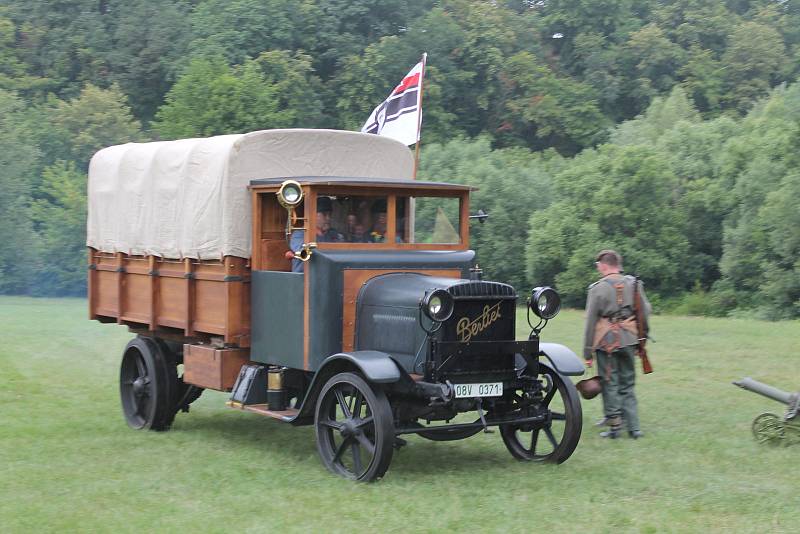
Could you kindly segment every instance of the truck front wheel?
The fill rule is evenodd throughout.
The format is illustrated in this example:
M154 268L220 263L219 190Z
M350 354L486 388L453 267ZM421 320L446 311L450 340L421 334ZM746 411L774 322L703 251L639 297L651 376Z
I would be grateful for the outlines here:
M580 438L582 426L582 413L579 395L574 385L550 366L540 363L540 379L544 388L541 399L526 398L525 392L514 392L514 409L523 415L533 407L535 412L544 412L547 416L543 423L504 424L500 426L500 433L504 443L512 456L520 460L561 463L568 459L576 447Z
M177 382L176 365L168 351L162 350L158 343L146 337L139 336L129 342L124 351L120 371L120 392L123 411L127 424L133 429L145 429L161 431L168 430L172 423L176 412L175 402Z
M323 462L331 471L343 477L365 482L372 481L383 476L391 461L395 435L391 408L384 392L378 387L371 386L360 376L353 373L339 373L330 378L321 391L316 408L315 421L318 451Z

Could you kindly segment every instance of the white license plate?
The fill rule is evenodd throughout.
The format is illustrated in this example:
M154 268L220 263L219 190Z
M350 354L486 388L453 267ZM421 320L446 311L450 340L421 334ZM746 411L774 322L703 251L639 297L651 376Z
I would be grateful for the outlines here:
M481 383L459 384L454 384L456 398L481 397L491 397L502 396L503 392L503 382L495 382L493 383Z

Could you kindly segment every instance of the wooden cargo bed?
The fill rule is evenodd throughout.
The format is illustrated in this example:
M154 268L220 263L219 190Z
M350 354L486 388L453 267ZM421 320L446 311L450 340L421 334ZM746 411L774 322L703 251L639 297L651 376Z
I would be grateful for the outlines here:
M147 330L154 333L208 341L212 337L221 337L226 344L250 347L250 260L229 256L221 260L167 259L154 256L139 256L120 253L105 253L89 248L89 279L88 294L90 318L105 322L114 322L127 325L134 330Z

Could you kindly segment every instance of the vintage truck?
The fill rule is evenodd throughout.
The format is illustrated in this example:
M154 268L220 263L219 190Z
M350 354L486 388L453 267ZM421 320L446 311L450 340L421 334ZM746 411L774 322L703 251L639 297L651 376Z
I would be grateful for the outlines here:
M334 473L363 482L382 478L403 435L416 434L430 440L457 440L497 427L505 446L516 459L562 463L573 453L581 435L582 415L578 394L568 376L584 374L582 361L566 347L538 340L542 328L560 309L558 294L548 287L535 288L527 298L530 334L526 340L516 340L517 291L507 284L483 280L469 244L469 186L411 179L414 159L406 146L386 138L353 132L296 129L150 143L132 143L102 149L90 162L87 236L90 319L127 326L135 336L123 350L119 385L123 412L129 427L164 431L206 388L231 393L227 406L297 425L315 425L317 446L322 462Z

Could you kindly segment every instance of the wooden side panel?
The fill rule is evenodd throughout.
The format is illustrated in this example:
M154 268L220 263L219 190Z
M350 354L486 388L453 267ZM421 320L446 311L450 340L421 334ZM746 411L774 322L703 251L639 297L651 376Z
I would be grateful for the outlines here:
M106 322L112 320L129 325L131 328L153 332L166 328L177 330L166 334L204 339L210 336L223 336L226 343L250 347L250 268L248 260L229 256L222 261L208 261L164 259L150 256L129 256L121 253L111 254L90 250L89 267L90 294L89 299L89 317Z
M283 271L287 272L291 271L291 260L287 259L285 255L289 248L285 239L261 239L261 258L262 264L266 266L264 270L279 271Z
M291 261L285 257L288 247L285 235L288 211L278 203L276 195L271 192L258 194L256 197L258 209L256 233L258 245L258 250L257 258L258 270L291 271Z
M129 272L123 278L123 291L121 297L124 303L123 305L124 313L121 318L124 321L140 322L149 324L150 320L150 313L152 294L152 290L150 278L147 274L133 274Z
M276 195L271 193L261 194L261 207L262 211L260 221L261 236L265 238L268 233L279 232L283 235L288 215L287 210L278 203Z
M257 253L258 249L256 247L261 238L261 224L263 209L259 199L263 196L256 191L251 189L250 193L251 197L252 215L251 230L251 234L253 241L253 251L251 260L252 270L263 270L261 255Z
M228 309L225 284L218 282L195 279L194 284L195 293L194 297L196 304L193 315L194 319L192 326L193 330L218 334L225 334L226 316Z
M410 272L452 278L461 278L462 274L459 269L431 269L419 270L415 269L407 270L397 269L375 270L345 269L343 273L343 304L342 351L352 351L354 347L356 311L356 303L359 291L364 284L373 277L384 274L403 272Z
M231 391L242 366L249 362L249 351L245 349L216 349L209 346L192 345L186 344L184 348L184 373L183 378L184 382L205 388L223 391Z
M156 320L157 324L169 327L178 328L185 328L186 308L185 282L182 278L177 278L159 277L160 290L157 296L157 315Z
M118 299L116 273L108 271L98 271L95 272L96 287L94 289L94 300L95 308L91 311L93 315L100 316L115 317L118 306L117 301Z
M87 290L87 295L89 311L89 319L93 320L97 318L96 310L97 306L97 299L96 295L97 291L97 272L93 257L96 251L89 247L87 250L88 271Z

